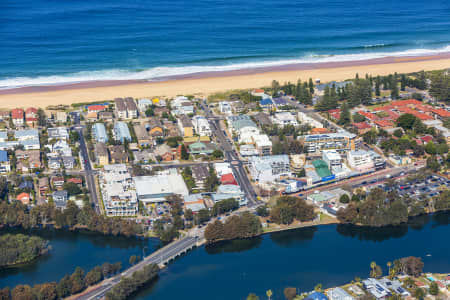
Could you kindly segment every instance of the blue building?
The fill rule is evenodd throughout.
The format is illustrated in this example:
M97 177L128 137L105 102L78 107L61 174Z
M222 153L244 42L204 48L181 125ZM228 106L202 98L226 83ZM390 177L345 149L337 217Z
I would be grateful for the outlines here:
M116 122L114 126L114 132L115 140L123 143L125 140L130 141L132 140L131 135L127 124L123 122Z
M93 135L96 141L98 142L107 143L108 141L108 136L106 130L106 129L103 123L95 123L93 127L92 128Z

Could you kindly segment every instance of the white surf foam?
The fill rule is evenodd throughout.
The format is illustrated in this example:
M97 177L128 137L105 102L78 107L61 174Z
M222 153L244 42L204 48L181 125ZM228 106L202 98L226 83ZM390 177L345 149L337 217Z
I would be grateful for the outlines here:
M159 78L165 78L173 76L186 75L203 72L209 72L232 71L246 69L260 68L305 63L317 63L332 62L355 61L380 58L391 56L416 56L437 54L446 52L450 52L450 45L445 47L437 49L414 49L396 52L375 52L354 54L336 55L318 55L312 54L296 59L253 62L234 64L230 64L211 66L208 65L204 66L199 65L195 66L171 67L157 67L139 71L122 70L118 69L94 71L87 71L64 75L33 77L20 77L0 79L0 89L6 89L30 86L46 86L77 83L93 81L118 80L155 80Z

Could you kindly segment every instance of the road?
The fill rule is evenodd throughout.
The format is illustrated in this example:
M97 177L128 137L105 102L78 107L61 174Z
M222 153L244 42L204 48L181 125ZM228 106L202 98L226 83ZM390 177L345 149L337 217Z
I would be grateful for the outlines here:
M258 201L256 197L256 194L249 180L245 170L244 165L242 161L237 154L237 152L233 149L233 145L232 143L223 132L220 125L220 120L214 116L212 112L207 105L205 101L201 101L200 104L210 124L213 134L215 137L224 154L226 161L229 161L235 177L241 189L245 194L248 201L248 206L251 207L258 205Z
M196 245L200 238L201 237L196 237L186 236L169 244L155 252L146 257L141 261L135 265L129 268L123 272L112 277L106 280L97 288L89 292L82 294L75 299L79 300L102 299L115 285L119 283L122 277L129 277L135 272L141 269L146 265L153 264L157 264L159 265L176 256L186 251Z
M86 142L83 133L83 126L80 125L80 121L78 113L74 117L74 121L75 125L73 129L78 133L80 138L79 140L80 148L80 152L82 160L81 163L83 166L86 180L88 189L90 193L92 202L95 206L96 213L99 214L101 213L100 208L100 204L98 199L96 186L94 176L95 171L92 168L89 157Z

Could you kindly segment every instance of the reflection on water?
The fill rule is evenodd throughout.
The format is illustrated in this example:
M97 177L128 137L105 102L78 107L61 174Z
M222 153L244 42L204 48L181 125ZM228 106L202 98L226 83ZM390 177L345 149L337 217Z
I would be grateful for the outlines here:
M210 245L206 245L205 247L206 253L210 254L233 253L241 252L249 250L255 248L259 247L262 241L262 237L259 236L254 238L244 239L239 239L228 241L223 241Z

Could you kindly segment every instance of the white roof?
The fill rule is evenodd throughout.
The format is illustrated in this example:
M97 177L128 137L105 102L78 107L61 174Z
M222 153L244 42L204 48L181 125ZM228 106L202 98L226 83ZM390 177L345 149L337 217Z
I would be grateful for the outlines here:
M177 174L170 174L166 175L146 176L133 177L135 183L136 189L137 194L140 200L149 200L154 199L160 201L166 196L172 194L176 194L184 196L188 195L189 193L188 189L181 175Z
M272 146L272 143L269 138L266 134L258 134L253 136L253 140L257 147Z
M341 158L341 157L337 151L335 150L324 150L322 153L330 160L340 160Z

